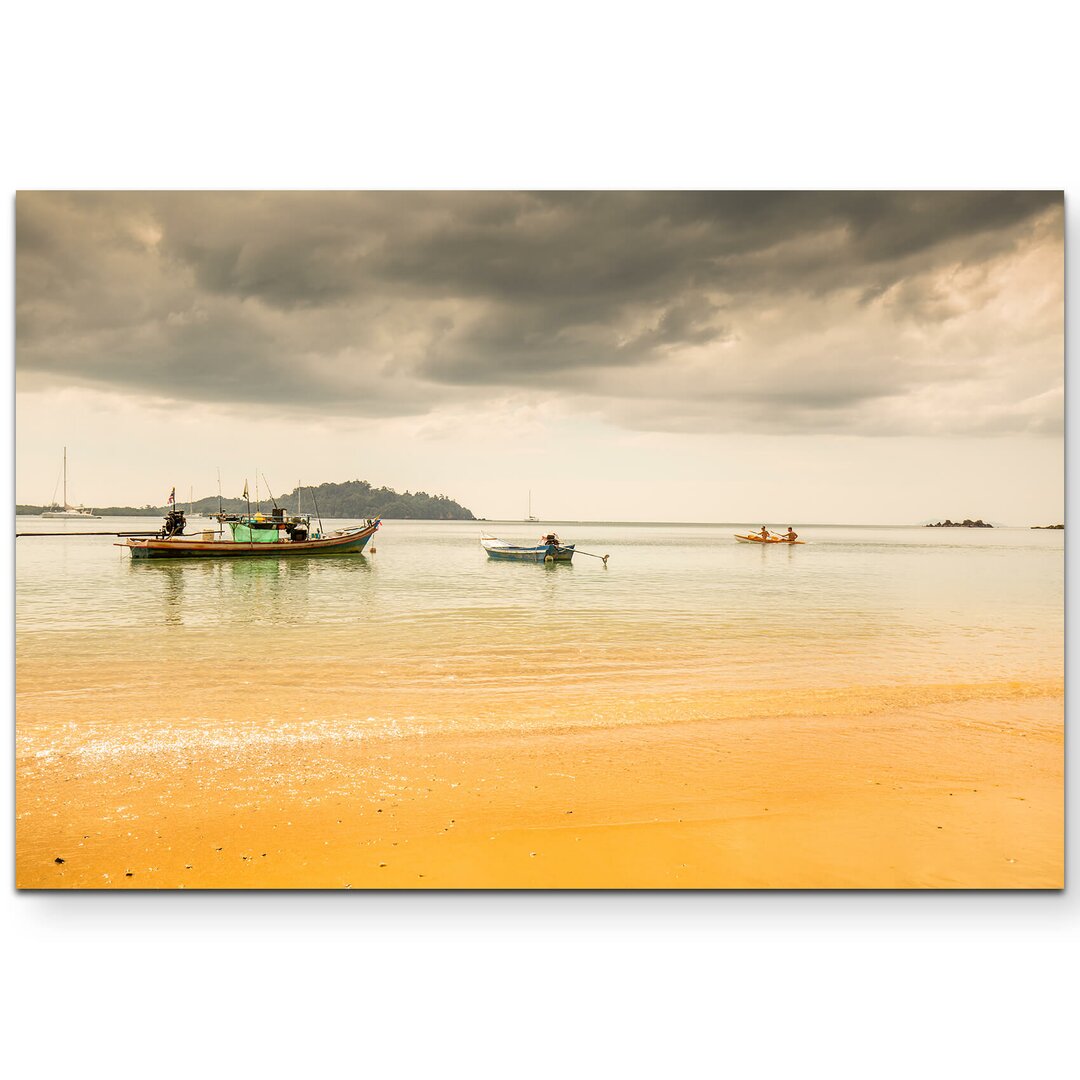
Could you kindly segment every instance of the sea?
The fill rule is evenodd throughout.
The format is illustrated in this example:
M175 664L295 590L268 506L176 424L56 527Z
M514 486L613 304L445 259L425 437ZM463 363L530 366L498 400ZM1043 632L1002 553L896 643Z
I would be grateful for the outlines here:
M20 516L16 531L70 533L16 540L16 668L17 744L20 755L176 747L190 741L230 748L249 741L361 738L457 730L520 730L785 715L855 716L882 706L931 706L974 692L989 696L1061 686L1064 666L1064 541L1063 531L826 525L797 527L802 546L756 546L734 540L760 523L693 523L384 521L365 555L210 561L134 561L114 537L73 535L98 530L133 531L157 528L156 518L53 521ZM479 543L481 532L526 545L552 529L578 550L571 564L521 564L490 560ZM351 523L326 520L327 531Z

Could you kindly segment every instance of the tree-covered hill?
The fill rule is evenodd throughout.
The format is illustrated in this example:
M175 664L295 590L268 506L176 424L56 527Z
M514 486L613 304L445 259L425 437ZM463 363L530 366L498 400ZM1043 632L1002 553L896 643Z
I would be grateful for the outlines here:
M373 488L368 481L355 480L342 483L324 483L314 488L314 500L308 486L277 497L278 503L295 512L299 505L305 513L313 512L316 501L320 515L332 518L368 518L378 516L392 518L454 520L475 520L473 513L445 495L431 495L425 492L401 493L386 487Z
M425 492L398 492L391 488L382 487L374 488L368 481L354 480L341 483L327 483L281 494L275 493L277 505L285 507L290 513L319 514L324 518L347 519L364 519L378 516L393 519L475 520L473 513L445 495L431 495ZM116 506L95 508L95 512L103 516L159 516L165 513L165 506L145 506L140 507ZM220 508L217 495L193 501L190 505L193 513L214 513ZM274 501L262 487L257 503L255 486L251 484L249 488L251 510L259 506L265 511L274 505ZM221 498L221 508L227 512L244 512L250 504L241 497ZM39 514L49 507L20 504L15 508L18 514ZM188 510L188 502L179 497L180 508Z

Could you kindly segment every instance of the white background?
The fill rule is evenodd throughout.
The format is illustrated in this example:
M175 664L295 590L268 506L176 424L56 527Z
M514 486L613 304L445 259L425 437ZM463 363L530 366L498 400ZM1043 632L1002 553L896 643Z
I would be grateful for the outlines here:
M1066 189L1068 235L1074 233L1069 181L1076 179L1075 41L1058 3L771 4L728 10L717 4L550 3L220 4L124 3L21 5L8 15L3 79L6 283L12 295L13 191L23 188L519 188L1031 187ZM3 971L8 990L6 1056L16 1075L769 1076L1046 1076L1064 1072L1075 1009L1077 898L1069 893L635 894L15 894L11 821L4 832ZM12 306L4 304L5 342L11 364ZM5 506L13 507L11 460L3 473ZM1 777L13 808L11 749ZM9 585L6 654L13 656ZM10 749L13 687L5 695Z

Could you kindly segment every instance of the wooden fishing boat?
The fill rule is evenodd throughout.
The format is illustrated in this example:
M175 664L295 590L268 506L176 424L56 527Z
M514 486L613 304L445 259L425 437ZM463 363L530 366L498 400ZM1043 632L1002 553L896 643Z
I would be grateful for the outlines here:
M166 516L165 523L158 536L146 539L131 538L115 546L127 547L133 559L285 557L361 553L381 524L381 518L369 519L364 524L324 534L317 530L312 533L309 517L289 517L283 508L275 508L271 515L225 514L213 515L220 522L229 526L233 539L216 538L212 530L203 531L200 537L183 535L186 522L182 511L173 508Z
M480 542L491 559L540 563L551 562L571 562L576 546L572 544L564 545L555 534L551 533L543 537L536 546L518 546L485 534L481 536Z

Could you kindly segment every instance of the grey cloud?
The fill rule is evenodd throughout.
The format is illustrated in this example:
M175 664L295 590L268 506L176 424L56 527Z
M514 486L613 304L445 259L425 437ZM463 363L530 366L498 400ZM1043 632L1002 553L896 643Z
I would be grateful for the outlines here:
M1009 329L992 310L1002 271L1040 247L1062 248L1062 195L1054 192L482 192L138 193L21 193L17 200L17 362L20 371L202 402L242 402L371 416L415 414L497 389L546 395L573 393L617 422L663 430L736 429L777 424L812 430L856 430L883 418L902 427L903 403L937 386L946 397L963 381L1006 386L1008 365L1023 363L1038 374L1037 407L994 412L995 422L1027 431L1052 429L1063 355L1052 304ZM909 429L944 422L911 411Z

